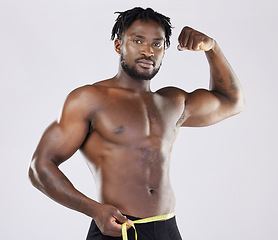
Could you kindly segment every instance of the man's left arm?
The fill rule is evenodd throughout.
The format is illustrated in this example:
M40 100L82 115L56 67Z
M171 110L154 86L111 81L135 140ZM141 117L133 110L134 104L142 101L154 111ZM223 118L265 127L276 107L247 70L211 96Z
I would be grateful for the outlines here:
M182 126L208 126L241 112L244 106L245 102L242 89L236 75L215 40L200 32L188 27L184 27L179 37L179 44L178 49L181 51L186 50L197 51L204 50L210 66L210 90L198 89L193 92L186 95L185 106L185 120Z

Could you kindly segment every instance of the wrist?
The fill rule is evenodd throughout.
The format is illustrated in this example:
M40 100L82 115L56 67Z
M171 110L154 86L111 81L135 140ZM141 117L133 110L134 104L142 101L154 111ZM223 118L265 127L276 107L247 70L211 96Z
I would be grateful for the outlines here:
M99 208L101 204L89 198L86 198L86 200L83 200L80 206L80 212L81 212L90 217L95 218L96 215Z
M219 49L219 47L216 41L217 40L211 39L213 40L212 45L212 47L207 51L204 52L208 53L214 53L218 51Z

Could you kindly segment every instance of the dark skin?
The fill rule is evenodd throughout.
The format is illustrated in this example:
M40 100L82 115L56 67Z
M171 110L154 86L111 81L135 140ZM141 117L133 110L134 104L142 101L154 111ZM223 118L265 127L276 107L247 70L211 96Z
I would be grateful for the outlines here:
M169 179L169 164L172 147L180 127L185 126L191 127L211 125L240 112L244 105L244 99L241 87L236 76L221 51L215 40L189 27L184 27L179 37L178 50L205 51L211 71L210 90L199 89L190 93L174 87L165 87L153 93L150 89L150 80L138 80L131 77L119 66L118 74L113 78L79 88L70 93L64 105L60 119L51 124L42 137L35 152L30 166L29 175L34 186L56 201L65 206L83 213L93 218L104 235L115 236L121 236L121 223L130 222L123 214L144 218L173 212L175 208L175 199ZM115 39L115 51L123 56L127 65L135 68L138 73L148 75L160 66L165 53L165 34L162 27L153 21L147 22L136 20L125 32L121 39ZM78 149L82 151L95 178L97 186L99 201L92 200L78 191L59 169L59 165L71 157ZM150 57L151 61L142 59L142 57ZM181 81L185 81L185 77L181 77Z

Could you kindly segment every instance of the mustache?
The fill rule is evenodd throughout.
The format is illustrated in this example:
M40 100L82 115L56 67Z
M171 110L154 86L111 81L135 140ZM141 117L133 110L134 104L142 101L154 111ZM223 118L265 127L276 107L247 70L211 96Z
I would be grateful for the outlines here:
M136 59L135 62L137 63L141 60L143 60L152 61L154 66L156 65L156 64L155 60L150 57L143 56L143 57Z

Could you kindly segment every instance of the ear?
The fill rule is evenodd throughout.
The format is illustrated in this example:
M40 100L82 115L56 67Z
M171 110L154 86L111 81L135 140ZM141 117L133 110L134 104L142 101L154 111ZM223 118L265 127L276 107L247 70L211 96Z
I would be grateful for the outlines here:
M121 40L117 38L114 40L114 46L115 50L119 55L121 52L121 50L122 40Z

